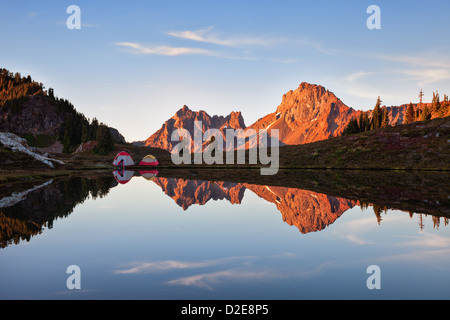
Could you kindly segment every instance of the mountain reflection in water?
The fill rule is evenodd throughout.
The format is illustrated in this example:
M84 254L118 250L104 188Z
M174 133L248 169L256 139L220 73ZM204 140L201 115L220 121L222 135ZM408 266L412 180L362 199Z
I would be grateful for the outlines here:
M302 233L307 233L322 230L339 218L344 212L356 205L356 202L310 191L292 188L264 186L248 184L241 184L222 182L215 182L187 180L172 178L157 178L153 181L184 210L195 204L202 205L206 204L209 200L226 200L233 204L240 204L243 200L245 191L249 190L257 195L262 199L276 205L277 209L281 212L283 221L292 226L296 226Z
M412 217L419 214L417 227L421 229L422 215L431 215L434 229L447 224L450 216L449 173L386 173L386 177L379 173L365 173L349 172L281 172L282 179L273 180L273 184L264 184L250 173L236 177L228 174L229 182L211 180L212 170L205 173L199 172L165 171L161 172L153 171L123 171L87 177L58 178L35 185L15 186L3 186L0 190L0 241L2 248L25 241L29 241L34 236L41 234L45 228L51 229L55 220L69 216L77 205L81 204L89 197L93 199L106 197L111 189L128 183L133 179L145 179L161 188L162 192L171 198L185 211L192 205L203 205L210 201L227 201L233 204L241 204L247 190L255 194L261 199L275 205L285 223L297 227L302 234L320 231L331 225L347 211L355 206L360 206L364 209L371 206L375 215L376 223L381 223L383 213L390 209L405 211ZM191 176L194 180L186 178Z

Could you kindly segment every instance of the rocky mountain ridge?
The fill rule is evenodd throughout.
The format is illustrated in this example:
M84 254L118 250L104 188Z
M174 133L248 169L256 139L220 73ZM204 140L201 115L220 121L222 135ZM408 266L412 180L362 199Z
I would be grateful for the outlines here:
M218 129L225 137L225 130L229 128L232 129L245 129L246 127L241 112L232 112L226 116L211 116L202 110L197 112L192 110L187 106L183 106L175 115L164 123L161 128L147 139L143 144L146 146L170 150L180 141L171 142L171 134L177 129L186 129L193 139L195 129L201 130L202 133L210 129ZM195 128L195 123L201 121L202 125L202 128Z
M202 121L203 127L202 132L211 129L218 129L223 133L225 128L242 129L253 129L257 133L246 139L246 148L258 146L259 133L266 131L270 136L270 130L279 129L279 139L280 145L297 145L324 140L341 135L352 118L357 118L364 111L356 110L347 106L333 93L322 86L304 82L295 90L291 90L283 95L281 103L274 112L263 117L246 128L241 112L233 112L227 116L210 116L204 111L193 111L186 106L179 110L174 116L164 123L162 127L143 142L139 142L135 144L159 148L171 151L174 145L170 140L171 134L174 129L185 128L193 137L194 121ZM404 124L404 117L408 105L386 107L389 118L389 125ZM370 117L372 111L367 111Z

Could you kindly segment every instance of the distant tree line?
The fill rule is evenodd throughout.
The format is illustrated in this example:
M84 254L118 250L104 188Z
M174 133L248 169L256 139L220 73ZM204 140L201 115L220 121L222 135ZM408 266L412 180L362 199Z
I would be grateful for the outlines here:
M384 128L389 126L389 117L387 108L385 106L381 107L381 100L379 96L376 103L371 115L373 116L369 117L369 112L361 112L358 118L352 118L347 126L342 133L345 135L359 133L377 129Z
M57 139L61 141L64 147L63 152L70 153L80 144L89 141L97 141L97 144L93 152L100 154L106 154L113 149L115 141L107 125L101 123L95 118L91 121L84 116L84 114L77 112L74 106L67 100L56 97L53 89L49 87L48 92L44 91L44 84L33 81L30 76L22 77L19 72L14 74L5 69L0 69L0 108L9 108L15 116L20 113L22 109L22 105L27 101L30 95L41 95L46 98L48 102L56 107L57 113L64 116L64 120L60 127Z
M424 121L433 118L438 118L450 116L450 103L447 95L446 94L441 102L438 92L433 93L432 104L420 104L415 107L413 103L410 103L406 109L403 123L406 124L418 121ZM372 117L369 116L370 111L360 113L359 117L352 118L347 126L343 131L343 135L359 133L381 128L389 127L390 120L386 106L381 107L381 100L378 96L377 102L372 112Z
M73 106L69 101L56 98L54 98L57 103L58 112L65 115L64 122L60 128L58 138L62 143L64 147L63 152L68 153L72 152L77 146L88 141L97 141L97 145L94 147L93 152L99 154L108 154L114 147L114 140L108 126L100 122L95 118L91 121L84 116L84 114L77 112Z
M439 117L437 118L448 116L450 112L450 104L448 96L444 94L443 100L441 102L439 94L437 91L433 92L433 96L431 105L427 104L419 105L416 109L412 103L409 104L405 116L405 123L411 123L417 121L423 121L431 119L433 117Z
M20 113L21 105L27 100L29 95L34 95L39 93L43 94L43 84L33 81L30 76L25 77L21 77L20 73L13 74L6 69L0 69L0 107L10 108L14 114Z

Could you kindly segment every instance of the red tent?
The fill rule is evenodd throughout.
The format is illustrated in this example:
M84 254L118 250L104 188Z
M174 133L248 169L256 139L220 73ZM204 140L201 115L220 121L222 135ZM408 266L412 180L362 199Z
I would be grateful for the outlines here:
M142 177L149 181L154 179L158 174L159 172L156 170L147 170L143 171L139 171Z
M113 162L113 165L116 166L134 166L135 164L131 156L126 152L122 151L123 152L118 153L115 158Z
M125 184L129 182L132 178L134 174L134 171L128 170L124 170L126 171L113 171L113 174L117 182L121 184Z
M155 157L151 155L148 155L143 158L143 159L139 164L139 166L158 166L159 164L159 163Z

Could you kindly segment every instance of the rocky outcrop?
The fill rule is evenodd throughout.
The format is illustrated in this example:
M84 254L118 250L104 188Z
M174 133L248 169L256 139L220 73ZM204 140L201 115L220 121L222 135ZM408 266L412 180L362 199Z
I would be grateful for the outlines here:
M22 104L19 112L15 112L9 108L0 108L0 131L13 133L22 136L29 134L31 134L35 136L40 135L57 136L61 127L64 122L64 115L58 111L55 105L51 103L47 97L43 95L32 95Z
M117 129L109 127L109 130L114 141L119 144L126 144L126 141L124 137Z
M36 153L30 150L29 146L27 144L26 140L12 133L6 132L0 132L0 144L10 149L14 152L20 152L25 154L47 165L52 168L54 168L54 164L64 165L64 162L54 159L49 158Z
M210 129L217 129L225 136L225 130L229 128L232 129L245 129L245 124L241 112L233 112L226 116L210 116L204 111L193 111L186 106L185 106L174 115L174 116L164 123L162 127L145 141L144 144L146 146L164 149L168 151L171 151L173 147L179 143L179 141L172 142L171 139L172 133L177 129L186 129L190 134L193 139L194 137L195 122L202 122L202 127L197 129L204 133Z
M277 108L275 112L260 119L248 128L257 130L266 129L270 135L270 130L275 129L279 129L279 141L286 145L297 145L327 139L334 136L340 135L349 122L352 117L358 115L357 111L347 106L332 93L321 86L310 84L304 82L294 91L289 91L283 96L281 104Z
M1 100L0 103L0 132L10 132L22 137L27 136L46 136L51 137L55 141L63 133L64 123L67 121L67 117L71 117L71 114L60 110L57 102L51 98L43 94L36 94L27 97L17 110L6 107L1 107ZM119 144L126 144L125 139L116 128L108 128L114 141Z

